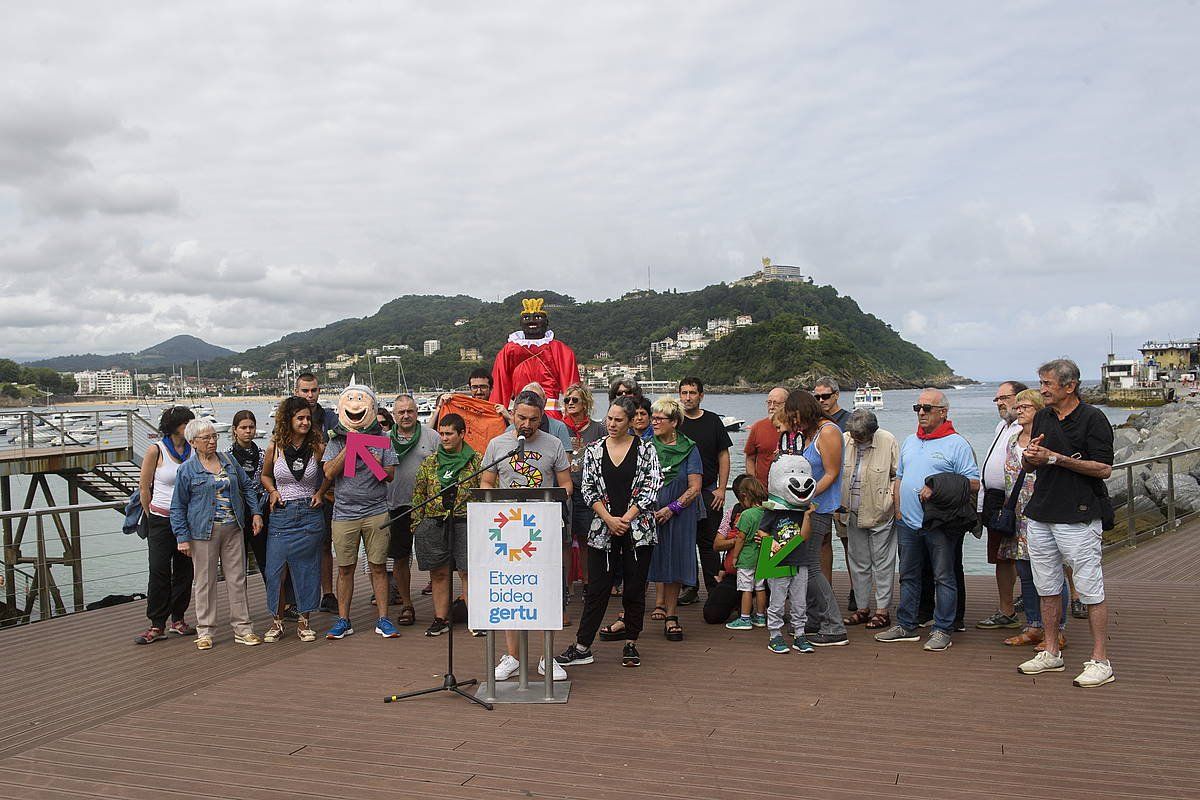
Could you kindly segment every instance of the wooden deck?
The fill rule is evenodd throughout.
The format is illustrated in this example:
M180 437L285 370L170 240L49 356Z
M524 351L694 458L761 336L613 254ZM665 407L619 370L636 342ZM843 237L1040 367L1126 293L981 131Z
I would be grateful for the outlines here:
M1029 652L1002 647L1003 632L966 631L945 654L924 653L917 644L877 645L861 627L851 631L852 645L806 656L770 654L762 631L735 633L701 623L696 605L682 610L686 641L667 643L655 625L642 637L643 668L621 669L617 644L597 643L598 663L571 669L572 699L563 706L498 706L492 713L444 693L385 706L383 695L439 683L446 641L421 637L422 623L389 642L369 634L366 587L359 586L354 617L361 632L343 641L238 647L224 631L210 653L197 653L187 639L135 648L129 640L146 625L140 604L81 614L0 632L0 798L238 798L629 798L981 798L1043 796L1062 798L1200 798L1200 769L1194 757L1200 716L1200 642L1186 621L1200 600L1200 523L1120 555L1109 564L1110 648L1118 682L1094 691L1073 688L1070 680L1090 653L1081 622L1070 622L1067 672L1033 679L1014 669ZM969 620L983 617L993 609L994 582L986 577L969 577ZM482 640L457 637L460 678L481 675ZM417 610L421 621L430 619L427 599Z

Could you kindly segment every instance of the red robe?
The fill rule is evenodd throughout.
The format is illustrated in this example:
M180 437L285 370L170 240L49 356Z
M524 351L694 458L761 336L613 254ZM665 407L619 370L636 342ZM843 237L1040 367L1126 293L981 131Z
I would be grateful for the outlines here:
M521 336L518 331L497 354L493 368L493 390L490 398L492 402L507 406L514 394L531 382L537 382L543 389L547 397L547 413L561 420L561 397L569 386L581 380L574 352L570 347L549 335L550 341L543 344L522 344L512 339Z

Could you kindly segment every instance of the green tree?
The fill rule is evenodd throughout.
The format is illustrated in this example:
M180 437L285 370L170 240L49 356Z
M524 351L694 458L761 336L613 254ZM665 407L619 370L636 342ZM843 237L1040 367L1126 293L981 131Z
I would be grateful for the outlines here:
M10 383L17 382L20 378L21 366L11 359L4 358L0 360L0 381Z

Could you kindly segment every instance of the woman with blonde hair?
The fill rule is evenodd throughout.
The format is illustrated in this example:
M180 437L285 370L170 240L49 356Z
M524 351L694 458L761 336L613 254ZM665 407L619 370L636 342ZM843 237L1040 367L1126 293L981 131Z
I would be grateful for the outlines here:
M664 621L664 634L669 641L683 640L683 632L676 614L679 593L682 585L696 585L697 576L696 541L697 524L707 513L703 503L696 503L702 488L703 465L695 442L677 430L683 419L683 408L674 397L660 397L651 406L651 424L655 433L652 443L656 451L662 474L662 485L658 493L654 518L658 525L658 542L653 551L649 569L648 580L656 583L656 605L650 618Z
M605 436L605 426L591 417L593 409L593 395L583 383L575 383L565 390L563 403L564 411L562 419L570 434L571 446L568 451L573 489L571 497L571 534L581 554L586 554L588 532L591 526L594 513L582 497L582 483L585 451L588 445ZM579 578L586 588L588 581L588 560L586 556L579 559ZM564 565L568 568L571 562L570 553L564 553Z
M329 484L320 466L324 448L324 439L318 427L313 425L312 411L304 397L290 397L281 402L275 414L275 427L265 455L261 483L267 495L271 518L267 541L265 574L267 606L274 620L263 638L268 642L276 642L284 633L284 624L281 614L281 586L285 573L289 575L294 589L298 613L297 634L302 641L310 642L316 640L316 633L309 627L309 614L318 608L320 600L320 578L324 528L323 499Z

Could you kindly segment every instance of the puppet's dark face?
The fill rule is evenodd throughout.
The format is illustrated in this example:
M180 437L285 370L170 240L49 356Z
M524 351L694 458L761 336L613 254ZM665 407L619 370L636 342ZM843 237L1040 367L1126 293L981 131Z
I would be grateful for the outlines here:
M521 316L521 327L526 339L540 339L544 337L548 329L548 315L543 312L538 312L534 313L523 313Z
M339 395L337 410L339 420L346 429L353 430L364 430L372 425L377 419L376 398L368 391L353 387L349 387Z

